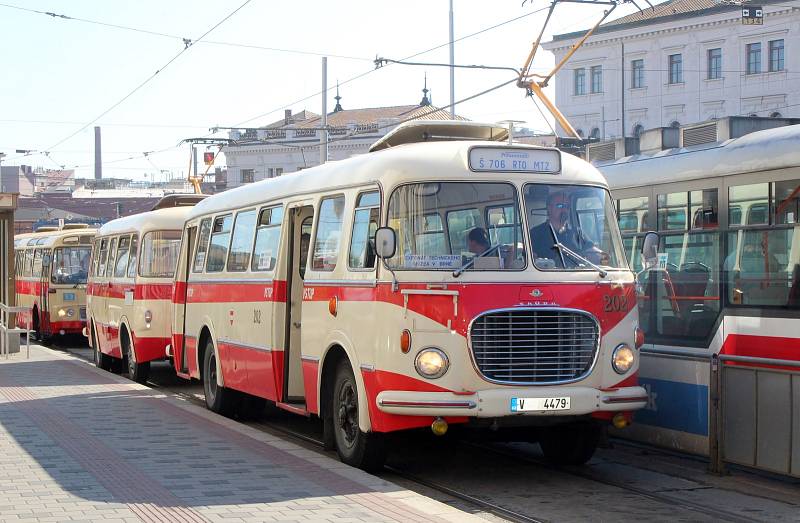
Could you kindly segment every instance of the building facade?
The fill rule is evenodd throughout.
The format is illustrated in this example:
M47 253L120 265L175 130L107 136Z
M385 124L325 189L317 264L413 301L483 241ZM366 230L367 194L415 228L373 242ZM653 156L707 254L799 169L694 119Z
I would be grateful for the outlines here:
M229 137L236 142L224 148L227 170L227 189L245 184L294 172L320 164L320 148L322 120L321 115L305 110L294 114L288 109L283 119L261 128L244 131L231 131ZM327 115L328 145L327 160L331 161L345 159L355 155L366 153L371 145L402 122L411 119L423 119L444 120L449 119L449 113L430 105L426 87L420 104L360 109L343 109L337 92L335 109Z
M637 136L645 129L683 125L729 116L800 117L800 0L763 0L763 25L744 25L741 5L721 4L712 0L670 0L643 11L603 24L555 76L555 103L581 136L603 139ZM559 61L583 35L585 31L554 36L544 47Z

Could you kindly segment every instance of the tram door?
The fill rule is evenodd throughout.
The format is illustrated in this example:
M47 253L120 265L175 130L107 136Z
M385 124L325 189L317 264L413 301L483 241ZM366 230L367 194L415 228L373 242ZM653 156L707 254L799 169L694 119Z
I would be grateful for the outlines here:
M301 338L304 279L308 256L314 211L312 206L303 206L290 209L288 243L287 286L286 331L284 351L284 389L283 394L284 402L305 404L305 393L302 370L301 351Z

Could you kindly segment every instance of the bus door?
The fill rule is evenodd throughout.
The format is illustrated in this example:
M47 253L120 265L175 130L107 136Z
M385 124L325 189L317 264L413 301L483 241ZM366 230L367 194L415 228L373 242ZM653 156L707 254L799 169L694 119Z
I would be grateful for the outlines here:
M287 237L288 246L285 252L289 253L287 267L287 300L285 324L286 330L284 349L284 374L283 401L287 403L305 403L305 392L302 372L301 347L302 309L303 305L304 279L308 258L314 210L312 205L289 208L289 233Z
M54 320L59 320L50 316L50 304L49 293L56 294L56 289L50 289L50 276L52 261L52 251L49 249L43 249L41 252L41 270L35 275L38 279L39 299L40 315L39 313L40 321L44 324L40 325L41 332L51 332L50 323Z
M185 239L181 244L183 250L179 258L176 274L175 296L173 301L172 332L174 333L172 338L174 363L176 370L179 374L186 375L190 372L185 338L186 326L186 303L188 295L188 279L197 231L197 225L187 228Z

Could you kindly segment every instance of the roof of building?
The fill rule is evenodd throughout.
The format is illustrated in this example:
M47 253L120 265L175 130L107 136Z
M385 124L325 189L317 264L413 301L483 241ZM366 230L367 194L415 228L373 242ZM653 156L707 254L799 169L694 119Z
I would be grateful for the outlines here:
M396 119L400 120L415 119L440 120L450 120L450 113L431 105L425 106L416 104L395 106L351 109L343 109L339 111L329 113L327 119L328 127L346 127L350 124L361 125L371 124L386 119ZM321 126L321 115L303 109L300 113L292 114L290 127L297 128L315 128ZM265 128L279 128L286 127L285 118L265 126ZM464 121L467 119L457 115L455 119Z
M669 0L650 8L646 8L626 16L604 23L593 34L607 33L639 26L644 26L676 20L727 12L739 12L743 6L734 4L723 4L716 0ZM551 42L573 39L584 35L586 30L554 35ZM783 0L761 0L758 5L765 5L787 3Z
M63 211L74 216L91 217L104 221L123 216L149 211L160 199L159 197L151 198L123 198L116 200L100 200L92 198L73 198L68 194L45 194L38 194L37 197L21 197L18 201L18 209L31 209L30 215L26 212L26 216L36 216L36 210L40 219L48 219L52 216L61 217L57 211Z

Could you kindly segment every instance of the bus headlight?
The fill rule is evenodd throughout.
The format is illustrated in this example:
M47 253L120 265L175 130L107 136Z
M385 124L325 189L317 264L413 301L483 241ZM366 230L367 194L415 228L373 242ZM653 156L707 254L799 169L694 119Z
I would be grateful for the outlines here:
M635 360L635 353L628 345L623 343L617 346L612 353L612 366L617 374L623 374L632 368Z
M449 367L449 361L446 354L441 349L430 347L422 350L417 354L415 361L415 368L420 375L426 378L433 379L438 378L445 374Z
M60 318L69 317L73 317L75 312L73 308L59 308L58 312L57 313Z

